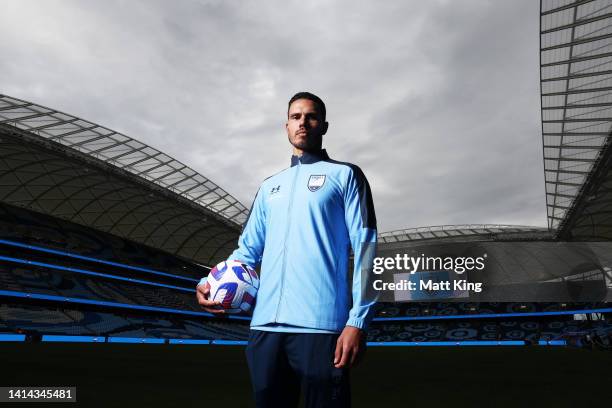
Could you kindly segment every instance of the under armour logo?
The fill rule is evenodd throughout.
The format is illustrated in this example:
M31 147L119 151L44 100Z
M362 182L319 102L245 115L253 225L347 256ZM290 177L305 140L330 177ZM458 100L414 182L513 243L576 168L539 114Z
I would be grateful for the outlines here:
M278 185L277 187L273 187L270 193L271 195L279 192L280 191L280 187L282 186Z

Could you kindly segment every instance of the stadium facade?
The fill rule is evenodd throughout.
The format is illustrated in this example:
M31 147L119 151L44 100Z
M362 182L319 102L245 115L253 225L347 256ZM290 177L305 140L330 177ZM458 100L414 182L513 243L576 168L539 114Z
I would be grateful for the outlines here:
M16 98L0 94L0 320L0 336L5 339L164 342L220 342L245 341L248 331L248 317L214 319L197 305L193 291L198 279L233 250L249 210L213 181L162 152L125 135L80 118ZM425 245L504 242L523 243L596 242L612 240L612 153L610 145L612 111L612 0L579 1L547 0L541 1L540 22L542 130L548 228L500 225L473 225L422 227L380 233L378 251L391 253ZM569 338L593 333L605 339L610 333L610 308L607 302L511 302L449 301L379 304L368 339L375 344L402 344L475 342L561 344ZM574 276L555 276L556 281L598 281L610 289L611 269L587 269Z

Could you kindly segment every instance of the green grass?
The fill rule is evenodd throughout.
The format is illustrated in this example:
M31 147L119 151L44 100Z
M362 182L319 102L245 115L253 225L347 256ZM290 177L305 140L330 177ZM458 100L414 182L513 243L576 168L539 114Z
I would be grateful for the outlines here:
M607 352L548 347L485 348L479 347L418 348L414 347L370 347L363 363L352 371L353 407L480 406L546 406L565 407L610 405L612 353ZM123 407L252 407L249 378L244 356L244 347L234 346L84 344L2 343L0 347L1 377L0 386L77 386L77 398L80 406Z

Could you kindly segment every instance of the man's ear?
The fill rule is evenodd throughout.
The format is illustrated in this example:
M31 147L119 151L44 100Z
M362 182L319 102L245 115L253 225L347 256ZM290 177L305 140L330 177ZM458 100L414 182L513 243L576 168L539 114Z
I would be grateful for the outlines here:
M329 124L326 120L326 123L325 121L322 127L323 127L322 135L325 135L328 129Z

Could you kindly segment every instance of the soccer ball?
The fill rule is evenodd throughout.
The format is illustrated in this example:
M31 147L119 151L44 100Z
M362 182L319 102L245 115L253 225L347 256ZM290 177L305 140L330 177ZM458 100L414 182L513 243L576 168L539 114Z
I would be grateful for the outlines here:
M256 271L249 266L238 261L226 261L218 264L211 270L204 286L210 290L209 300L221 302L222 303L214 308L224 309L226 313L235 313L248 312L253 308L259 284L259 279Z

